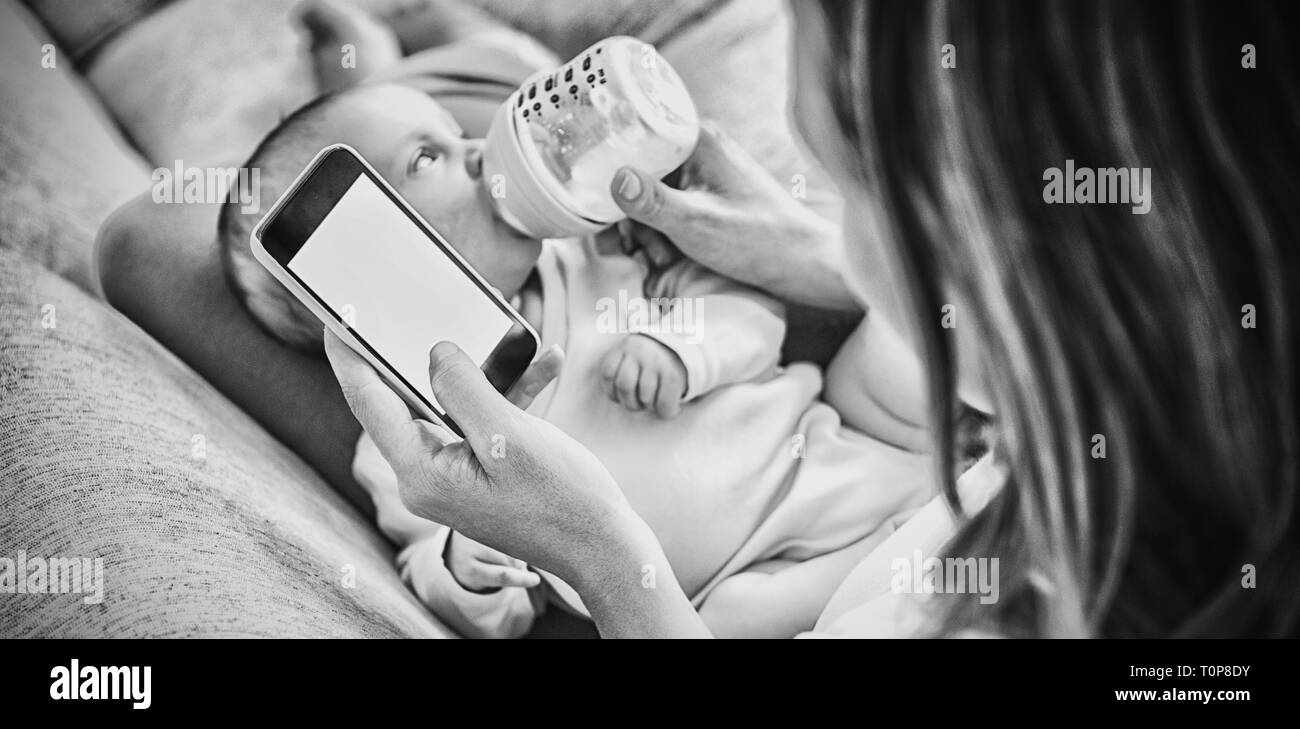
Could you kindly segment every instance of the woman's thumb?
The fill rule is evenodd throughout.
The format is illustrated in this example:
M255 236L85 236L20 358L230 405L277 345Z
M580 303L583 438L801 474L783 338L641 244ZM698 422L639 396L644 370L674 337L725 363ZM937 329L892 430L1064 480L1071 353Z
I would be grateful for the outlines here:
M514 416L515 409L488 381L483 373L464 352L452 343L443 341L436 344L430 351L429 376L432 390L438 404L460 428L476 454L482 448L491 448L493 438L503 433L510 418Z
M663 225L674 217L672 208L676 200L676 192L662 182L643 172L629 167L622 167L615 175L611 183L611 192L616 203L629 218L663 231Z

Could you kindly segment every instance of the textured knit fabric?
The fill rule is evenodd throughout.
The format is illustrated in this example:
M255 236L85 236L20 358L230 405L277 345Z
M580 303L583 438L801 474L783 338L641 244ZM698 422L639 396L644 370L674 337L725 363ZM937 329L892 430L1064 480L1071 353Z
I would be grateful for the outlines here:
M102 558L103 602L88 605L80 594L0 594L0 637L158 637L181 636L348 637L439 636L445 633L403 586L392 567L392 550L368 522L299 460L200 378L128 321L65 281L10 252L0 250L0 559Z

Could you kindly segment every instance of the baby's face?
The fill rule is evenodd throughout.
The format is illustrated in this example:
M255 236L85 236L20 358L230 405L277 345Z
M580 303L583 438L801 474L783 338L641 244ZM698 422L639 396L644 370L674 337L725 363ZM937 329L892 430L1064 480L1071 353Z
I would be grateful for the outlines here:
M399 85L378 85L356 89L330 108L326 119L337 139L352 146L477 270L507 297L513 296L533 269L541 250L541 242L518 233L494 214L487 189L481 180L483 139L468 139L451 115L425 93Z

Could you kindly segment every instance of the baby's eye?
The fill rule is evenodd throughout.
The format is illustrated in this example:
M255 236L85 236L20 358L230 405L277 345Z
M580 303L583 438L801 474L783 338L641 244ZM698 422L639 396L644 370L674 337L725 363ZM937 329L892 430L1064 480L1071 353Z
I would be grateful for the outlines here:
M422 148L417 151L410 164L410 174L418 173L436 162L439 156L437 152L428 148Z

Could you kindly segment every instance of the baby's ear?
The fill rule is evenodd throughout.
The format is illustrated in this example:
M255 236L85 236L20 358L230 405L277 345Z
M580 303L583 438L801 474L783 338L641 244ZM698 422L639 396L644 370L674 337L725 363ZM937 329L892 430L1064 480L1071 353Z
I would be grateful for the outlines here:
M131 267L130 262L148 258L150 253L145 247L153 238L154 222L151 218L163 207L152 202L147 192L126 202L112 212L99 227L94 244L94 256L93 271L98 280L91 281L105 298L116 305L120 303L119 296L128 295L131 289Z
M324 342L324 326L319 318L286 289L278 280L273 282L281 291L290 311L290 315L294 321L292 336L285 338L288 343L300 350L319 357L325 357ZM340 313L351 325L354 315L346 310Z
M266 280L257 282L254 289L250 289L244 299L245 307L258 326L272 338L297 350L318 356L324 356L323 331L321 322L285 288L267 273Z
M324 339L324 327L313 315L311 323L304 324L300 331L301 335L299 340L289 343L294 347L315 357L325 358Z

